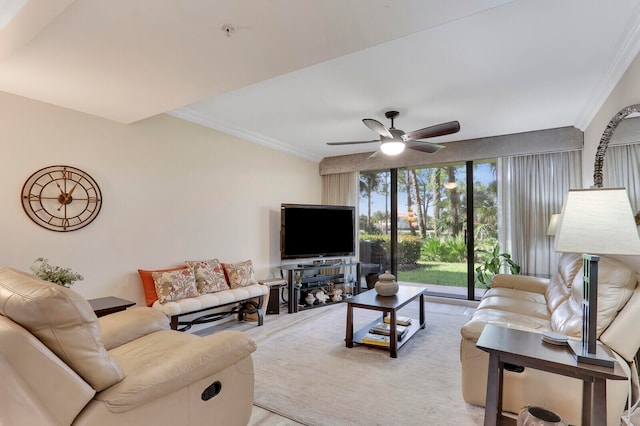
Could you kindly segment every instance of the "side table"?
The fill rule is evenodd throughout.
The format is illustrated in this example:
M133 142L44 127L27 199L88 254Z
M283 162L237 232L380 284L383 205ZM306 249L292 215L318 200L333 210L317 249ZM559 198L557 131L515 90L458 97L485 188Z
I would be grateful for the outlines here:
M267 279L259 281L259 283L267 286L270 288L267 306L265 310L266 314L279 314L280 310L280 289L287 285L287 281L282 278L274 278L272 279Z
M508 424L510 419L502 416L503 372L505 363L536 369L583 380L582 411L582 426L607 425L606 380L626 380L627 376L621 366L616 362L614 368L610 368L577 362L575 357L568 347L544 343L540 334L488 324L485 327L476 345L480 349L489 353L489 361L484 426Z
M95 313L97 317L103 316L124 310L131 306L135 305L136 303L128 300L116 297L111 296L107 297L103 297L94 299L89 299L88 301Z

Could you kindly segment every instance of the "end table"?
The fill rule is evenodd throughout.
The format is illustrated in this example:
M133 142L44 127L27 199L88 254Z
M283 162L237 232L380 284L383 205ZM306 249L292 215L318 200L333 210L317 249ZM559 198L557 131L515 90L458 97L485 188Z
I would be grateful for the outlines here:
M279 293L280 289L288 285L285 279L272 278L274 279L267 279L259 281L261 285L262 284L268 286L270 290L268 298L267 306L265 310L266 314L279 314L280 308L280 297Z
M583 380L582 415L582 426L606 425L607 419L606 380L626 380L627 376L621 366L616 361L614 368L578 363L568 347L552 345L543 342L540 334L488 324L481 333L476 346L480 349L489 353L489 363L484 425L489 426L507 424L508 420L502 416L503 374L504 363L536 369Z
M97 317L105 316L106 315L124 310L131 306L135 305L136 303L128 300L116 297L110 296L108 297L104 297L93 299L89 299L88 301L95 313Z

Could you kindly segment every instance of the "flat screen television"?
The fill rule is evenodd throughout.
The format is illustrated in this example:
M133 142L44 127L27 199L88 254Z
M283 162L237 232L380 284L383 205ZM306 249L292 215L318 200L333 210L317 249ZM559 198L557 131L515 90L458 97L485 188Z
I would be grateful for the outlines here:
M301 204L281 204L281 230L280 239L281 259L288 259L351 256L355 256L355 207L346 206L313 205Z

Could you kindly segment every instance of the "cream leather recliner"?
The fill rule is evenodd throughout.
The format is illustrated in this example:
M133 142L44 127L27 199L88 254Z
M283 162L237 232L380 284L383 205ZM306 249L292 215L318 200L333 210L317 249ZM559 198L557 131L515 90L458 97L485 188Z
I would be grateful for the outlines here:
M0 268L0 414L0 425L154 425L247 425L251 414L254 392L254 374L251 354L257 346L246 334L235 331L223 331L204 337L170 330L167 317L155 309L140 307L97 318L86 300L73 290L37 279L32 275L9 268Z
M462 368L462 393L466 402L478 405L485 405L489 354L475 347L477 340L486 324L492 324L539 333L550 330L575 338L581 338L582 312L582 259L580 255L566 253L561 256L557 271L549 280L530 276L495 275L491 289L487 291L470 320L463 326L460 353ZM636 273L621 263L602 255L599 262L598 293L597 338L610 349L628 376L636 378L632 381L607 381L607 425L619 425L628 400L629 390L633 389L633 401L638 398L637 370L634 358L640 347L640 290ZM517 414L525 405L539 405L559 414L566 423L581 424L582 384L580 380L526 367L523 372L509 371L504 372L503 409Z

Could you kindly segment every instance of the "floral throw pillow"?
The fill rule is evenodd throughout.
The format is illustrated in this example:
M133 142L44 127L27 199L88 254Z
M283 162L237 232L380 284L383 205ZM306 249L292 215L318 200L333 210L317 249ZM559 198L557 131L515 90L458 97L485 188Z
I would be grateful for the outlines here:
M254 273L253 265L251 260L249 260L244 262L231 264L227 263L224 264L224 268L227 274L231 289L257 284Z
M185 268L180 270L161 272L153 272L152 274L159 302L162 303L179 300L185 298L199 296L196 285L195 275L192 268Z
M221 263L218 259L211 259L213 260L199 261L190 261L184 262L190 267L194 269L197 289L200 294L204 294L216 292L229 289Z

